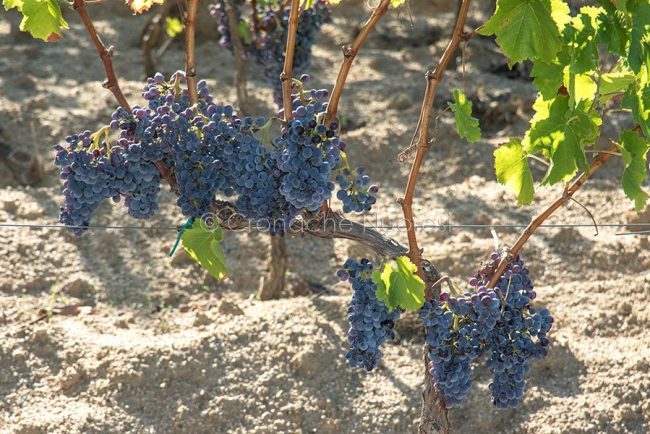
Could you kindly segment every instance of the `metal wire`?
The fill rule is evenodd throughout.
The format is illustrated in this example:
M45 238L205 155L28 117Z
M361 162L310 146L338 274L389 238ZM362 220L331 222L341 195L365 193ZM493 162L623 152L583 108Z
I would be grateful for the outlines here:
M0 228L18 228L37 229L41 228L50 229L73 229L104 230L118 230L171 231L177 232L181 226L134 226L112 225L72 226L68 226L61 224L10 223L0 223ZM429 224L415 225L416 229L424 230L429 229L449 230L456 229L470 229L525 228L529 224L447 224L442 223L438 224ZM539 228L591 228L596 227L592 224L541 224ZM607 224L598 224L597 227L608 228L641 227L650 226L650 223L629 223ZM406 229L405 225L368 225L368 228L375 229ZM650 231L643 231L617 233L614 235L625 235L650 234Z
M166 231L178 231L180 227L150 226L132 226L110 225L77 226L68 226L60 224L39 224L17 223L0 223L0 227L9 228L27 228L36 229L40 228L55 229L83 229L122 230L143 230Z

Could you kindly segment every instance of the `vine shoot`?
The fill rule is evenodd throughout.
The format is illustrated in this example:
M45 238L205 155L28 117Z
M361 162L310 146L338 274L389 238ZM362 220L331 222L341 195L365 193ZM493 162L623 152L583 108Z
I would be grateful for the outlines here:
M19 432L486 432L650 432L650 210L648 206L650 131L650 0L459 0L455 2L384 0L369 2L333 0L3 0L0 127L0 227L8 241L0 250L0 402L0 433Z

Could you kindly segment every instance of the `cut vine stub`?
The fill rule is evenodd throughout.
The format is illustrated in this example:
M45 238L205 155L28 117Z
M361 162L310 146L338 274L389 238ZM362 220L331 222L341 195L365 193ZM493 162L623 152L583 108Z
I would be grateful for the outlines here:
M441 276L439 272L436 268L429 260L423 259L422 262L422 269L424 276L424 280L426 287L426 298L430 300L433 297L437 298L440 294L440 285L435 286L437 282L439 282Z
M514 258L510 253L507 247L493 253L489 261L481 265L478 274L482 277L490 280L499 266L501 262L511 263Z

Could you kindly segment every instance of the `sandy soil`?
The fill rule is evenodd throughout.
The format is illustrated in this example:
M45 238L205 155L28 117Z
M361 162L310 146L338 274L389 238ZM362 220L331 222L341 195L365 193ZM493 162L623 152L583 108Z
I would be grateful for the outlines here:
M371 375L345 367L347 287L337 283L333 271L346 257L374 256L364 247L340 240L289 239L290 282L285 299L264 303L252 299L268 267L269 236L257 233L228 233L224 245L233 277L218 283L181 253L166 257L175 237L174 231L92 231L78 239L59 229L2 229L0 248L0 433L273 433L277 432L384 433L414 432L418 422L422 381L421 340L413 321L404 321L396 341L386 346L383 362ZM487 389L489 374L477 369L476 385L466 405L450 413L457 433L650 433L650 244L647 237L614 235L624 229L601 228L596 238L593 229L543 229L524 250L538 288L539 304L547 306L556 317L548 359L533 365L525 401L519 410L498 411L492 408ZM42 185L22 187L0 162L0 222L56 223L60 199L58 174L51 160L51 146L71 133L104 125L115 103L100 85L103 71L77 18L67 13L71 28L60 43L47 46L11 32L7 13L0 20L0 124L4 141L34 152L45 160L46 176ZM525 223L559 191L543 188L533 206L517 210L512 197L493 180L492 146L525 130L534 93L532 84L489 71L505 62L489 40L476 39L468 45L464 79L460 62L447 75L435 107L443 109L454 87L465 87L479 108L486 139L472 146L457 139L449 112L440 115L434 144L421 172L415 211L420 221L450 220L454 223ZM402 191L409 166L396 160L415 127L424 84L423 73L443 51L454 13L430 2L412 4L412 23L406 12L389 14L372 35L354 67L340 108L349 125L345 134L354 161L367 167L382 188L376 215L384 219L401 215L396 202ZM459 282L470 276L494 246L489 229L451 231L428 230L418 233L427 258ZM103 4L90 9L104 38L116 47L115 64L129 100L139 101L142 76L138 46L143 17L131 17L125 9ZM613 161L577 197L600 223L650 222L650 212L637 216L616 183L623 166ZM330 87L340 62L339 45L350 41L368 13L363 4L350 4L336 10L315 51L314 82ZM200 76L207 78L217 99L234 102L232 58L217 46L210 26L205 26L197 48ZM183 223L170 192L163 192L161 212L147 224L168 227ZM98 224L136 224L121 207L105 204L94 222ZM254 75L249 86L262 114L272 111L271 90ZM39 310L77 303L88 305L75 316L57 315L35 323ZM550 222L589 223L590 217L575 203L558 213ZM173 43L159 68L169 74L182 65L182 46ZM498 229L501 242L510 243L517 237L516 229ZM484 6L480 1L470 22L479 24ZM619 127L617 121L605 128L604 137L613 136ZM385 230L404 243L404 233Z

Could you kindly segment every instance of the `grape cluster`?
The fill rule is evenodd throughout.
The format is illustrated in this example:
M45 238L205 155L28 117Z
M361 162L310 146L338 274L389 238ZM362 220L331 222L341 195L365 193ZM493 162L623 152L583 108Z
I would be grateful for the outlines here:
M220 0L209 6L209 11L213 18L217 19L217 30L220 34L219 45L223 48L232 52L233 48L228 22L228 19L225 2L224 0ZM237 23L241 21L241 14L238 6L235 11Z
M326 103L322 101L328 94L326 90L312 90L307 97L303 94L293 100L293 116L275 143L276 150L273 155L278 167L284 174L279 190L294 207L311 211L317 211L324 201L330 198L335 186L330 180L331 174L338 166L341 160L340 148L341 144L332 126L327 126L319 119L326 110Z
M360 367L370 372L383 356L380 347L387 339L392 339L394 335L393 329L402 312L399 308L390 312L383 302L379 301L376 297L376 287L371 278L373 266L369 260L364 258L359 263L351 259L346 260L342 269L338 270L337 275L341 280L350 282L353 290L353 295L348 310L348 318L350 325L348 336L350 347L346 357L351 367Z
M482 354L482 344L494 326L499 315L500 302L495 292L482 286L477 293L466 293L460 297L451 297L444 292L439 302L427 302L419 312L427 331L426 339L429 346L428 356L430 363L430 373L436 385L441 392L448 406L452 407L461 404L471 389L471 362Z
M60 176L64 181L64 205L61 209L60 220L63 224L70 226L73 233L80 235L90 223L91 216L104 200L110 198L118 203L124 196L129 215L139 219L147 219L158 209L157 200L160 187L160 176L156 167L142 156L142 149L139 143L122 143L110 148L105 141L100 141L88 131L78 135L69 136L66 140L68 146L56 145L55 164L61 168Z
M525 385L525 376L529 370L529 361L546 357L549 342L547 335L554 320L547 309L536 310L530 303L537 297L528 270L518 255L508 267L495 286L495 290L503 301L501 317L489 335L486 346L490 352L487 365L493 375L493 380L489 387L492 397L492 403L499 408L510 408L518 406L523 398ZM501 260L501 253L495 252L491 256L492 261L487 270L492 268ZM475 276L479 284L488 280L485 268Z
M84 227L89 225L91 217L102 201L110 197L119 197L118 190L113 186L115 177L113 173L113 164L105 149L91 149L93 142L90 130L78 135L73 135L66 138L68 146L56 145L55 164L61 168L60 176L63 181L64 205L61 209L60 221L64 224L70 226L72 231L76 234L82 234Z
M471 377L473 362L484 354L489 354L486 363L493 375L493 380L489 387L494 405L499 408L515 407L524 399L525 377L529 370L528 362L532 359L545 357L549 342L547 336L553 320L547 309L537 311L531 304L535 297L531 280L521 258L517 257L511 262L493 290L485 287L501 258L501 253L495 251L490 260L469 282L473 290L456 297L442 292L440 299L425 303L420 312L427 334L429 368L433 380L449 407L461 404L469 392L472 384Z
M370 185L371 181L369 175L367 175L364 167L359 166L352 172L346 167L338 173L335 178L340 188L335 197L343 203L343 213L369 211L376 202L376 196L379 188L375 185Z
M111 198L117 203L123 198L129 213L136 218L149 218L157 210L161 177L157 165L161 162L176 179L177 204L184 215L193 219L208 212L217 195L236 196L236 206L244 217L277 234L285 233L300 212L317 210L324 201L330 198L335 186L330 180L341 163L343 145L336 134L336 122L327 127L324 122L327 90L304 90L301 83L293 101L293 118L282 129L279 136L264 145L257 136L263 128L267 133L270 123L263 117L238 117L231 106L222 106L214 102L205 81L198 82L198 103L191 106L187 92L181 84L185 74L177 71L168 82L160 73L148 79L143 92L146 106L134 106L131 112L119 108L112 114L110 123L94 134L89 131L68 137L66 144L56 146L56 163L61 169L61 176L64 181L64 205L61 210L61 221L80 235L103 200ZM302 79L305 84L310 77L304 75ZM110 135L118 136L111 142Z
M264 4L260 3L255 11L258 28L254 28L255 24L242 21L238 12L238 22L250 28L252 37L250 41L244 40L245 55L252 57L262 67L264 76L274 87L274 98L277 104L281 106L282 100L281 83L279 79L284 63L284 56L288 31L289 9L282 5L268 3ZM316 0L312 5L301 13L296 34L296 40L293 64L293 73L305 73L312 63L312 47L323 24L329 21L331 16L331 8L325 0ZM223 47L232 51L232 46L224 2L221 0L211 7L211 14L218 22L218 31L222 35L219 42Z

